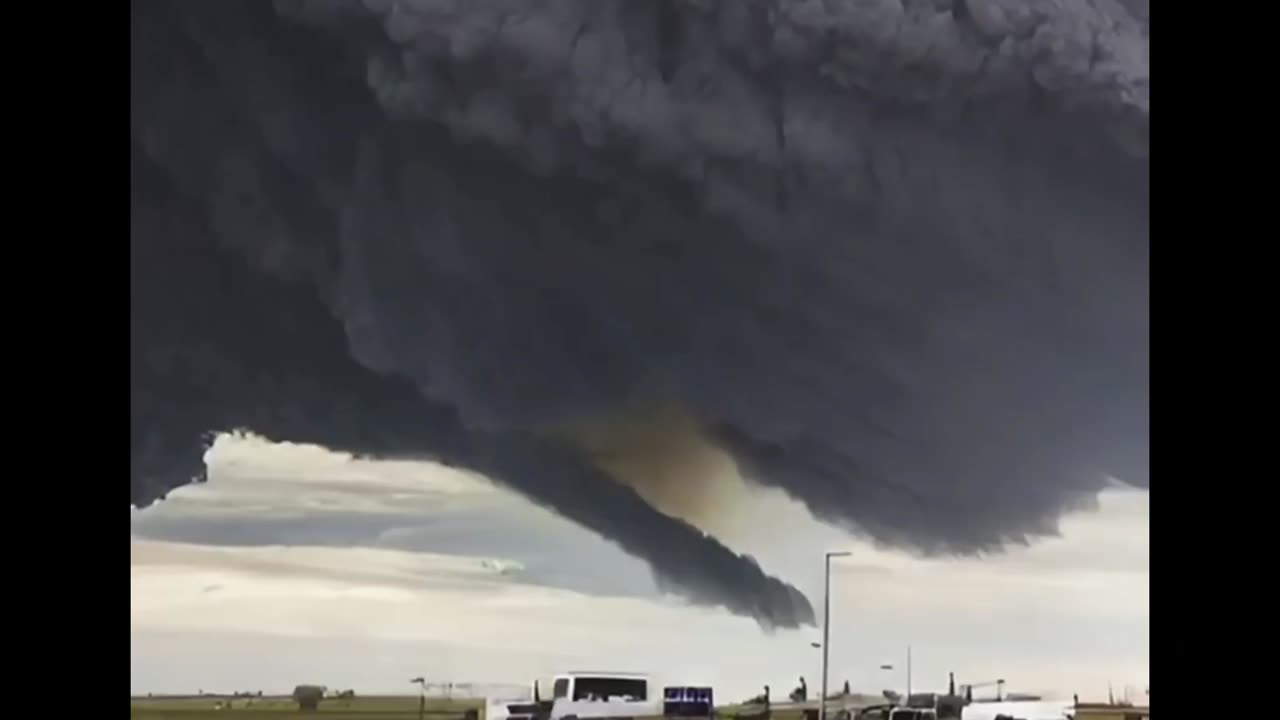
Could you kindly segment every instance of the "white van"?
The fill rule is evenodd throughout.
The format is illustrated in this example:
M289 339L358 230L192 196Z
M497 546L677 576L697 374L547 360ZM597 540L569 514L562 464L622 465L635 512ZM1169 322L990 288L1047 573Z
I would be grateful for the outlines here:
M627 718L662 715L662 695L656 691L646 675L605 672L572 672L556 676L553 681L550 720L587 720L597 718Z

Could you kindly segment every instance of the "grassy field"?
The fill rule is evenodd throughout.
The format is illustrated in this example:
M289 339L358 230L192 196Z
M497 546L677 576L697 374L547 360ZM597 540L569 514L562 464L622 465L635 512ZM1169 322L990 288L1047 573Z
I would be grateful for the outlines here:
M131 718L138 720L249 720L255 718L262 720L288 716L317 717L323 720L402 720L417 719L419 711L419 698L415 696L390 697L386 696L357 697L351 700L325 699L316 713L300 713L297 704L289 698L226 698L207 696L196 698L131 698ZM482 705L480 701L427 698L425 720L461 720L468 709L479 709L483 717Z

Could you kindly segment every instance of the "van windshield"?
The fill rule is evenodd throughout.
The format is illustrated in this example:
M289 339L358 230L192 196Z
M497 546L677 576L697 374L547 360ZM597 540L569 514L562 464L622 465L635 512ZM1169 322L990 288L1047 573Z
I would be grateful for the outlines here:
M642 679L631 679L604 677L577 677L574 682L573 701L595 700L600 701L612 700L623 701L647 701L647 681Z
M559 678L554 681L553 690L553 697L556 699L567 698L569 682L567 678Z

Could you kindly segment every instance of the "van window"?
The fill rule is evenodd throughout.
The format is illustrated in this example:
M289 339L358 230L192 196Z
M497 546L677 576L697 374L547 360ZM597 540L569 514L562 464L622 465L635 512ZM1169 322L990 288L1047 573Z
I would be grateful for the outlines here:
M647 701L647 681L642 679L630 679L606 677L575 677L573 696L574 701L596 700L601 701L611 700L620 701Z
M567 678L559 678L554 680L553 691L553 695L554 699L559 699L567 697L568 693L569 681Z

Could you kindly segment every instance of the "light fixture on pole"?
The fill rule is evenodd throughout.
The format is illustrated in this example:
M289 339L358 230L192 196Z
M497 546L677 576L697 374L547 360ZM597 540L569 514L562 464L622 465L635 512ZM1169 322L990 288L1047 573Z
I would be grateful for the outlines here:
M836 557L844 557L852 554L846 551L825 553L824 581L824 610L823 614L822 667L821 687L819 699L819 720L826 720L826 710L828 687L829 644L830 604L830 590L831 558Z
M420 699L418 716L419 720L424 720L425 714L425 701L426 687L425 678L420 676L410 680L410 683L419 685L420 689Z

